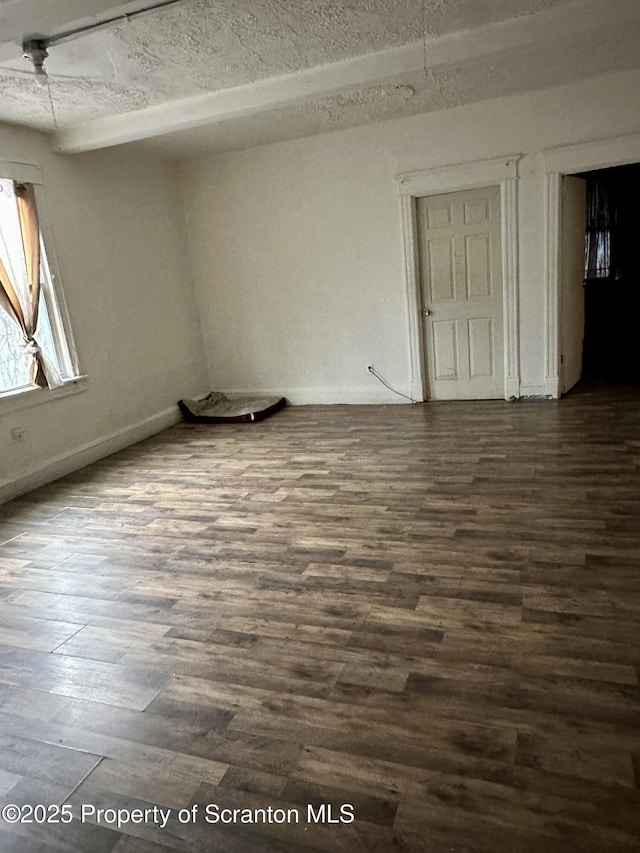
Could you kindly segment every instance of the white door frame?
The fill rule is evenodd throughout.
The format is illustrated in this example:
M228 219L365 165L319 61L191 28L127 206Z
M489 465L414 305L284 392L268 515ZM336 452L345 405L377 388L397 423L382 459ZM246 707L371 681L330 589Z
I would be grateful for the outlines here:
M542 152L545 169L545 395L554 398L560 397L560 360L561 300L560 285L561 243L560 239L562 200L562 176L571 174L640 162L640 134L632 134L615 138L595 140L585 143L548 149Z
M520 393L518 308L518 268L517 165L521 155L510 155L500 158L396 175L401 199L401 206L410 362L410 379L411 397L424 402L426 398L425 352L421 308L416 202L417 198L497 185L500 189L501 209L501 228L504 331L504 399L518 398Z

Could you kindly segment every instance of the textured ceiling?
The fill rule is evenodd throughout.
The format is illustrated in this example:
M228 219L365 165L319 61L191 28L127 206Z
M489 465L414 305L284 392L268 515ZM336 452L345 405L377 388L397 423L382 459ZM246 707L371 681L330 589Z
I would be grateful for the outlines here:
M425 35L426 48L446 40L450 34L581 5L574 0L424 0L367 0L360 2L329 0L186 0L182 4L119 23L50 48L46 66L50 79L50 90L38 88L16 43L16 56L0 63L0 120L45 130L54 128L49 92L58 126L62 128L177 103L215 92L262 81L417 42ZM328 92L241 118L231 115L203 127L172 134L164 142L165 153L176 154L178 143L194 151L242 146L435 109L629 67L640 62L640 33L637 26L601 35L595 44L580 36L568 47L551 39L543 46L513 49L505 42L503 49L418 73L410 73L336 95ZM0 26L3 11L21 0L0 0ZM594 48L610 39L609 49Z
M147 140L142 144L148 149L169 157L197 156L207 152L218 152L301 137L370 123L372 112L378 121L429 112L497 97L545 88L560 83L570 83L599 74L622 71L637 67L640 54L640 36L620 50L617 38L608 38L605 34L597 47L580 41L568 48L561 42L554 43L542 57L538 48L512 49L491 60L485 59L467 63L454 69L430 72L426 77L422 71L403 79L402 84L376 86L350 94L315 100L302 105L273 110L268 113L230 120ZM405 86L413 90L414 96L407 97Z

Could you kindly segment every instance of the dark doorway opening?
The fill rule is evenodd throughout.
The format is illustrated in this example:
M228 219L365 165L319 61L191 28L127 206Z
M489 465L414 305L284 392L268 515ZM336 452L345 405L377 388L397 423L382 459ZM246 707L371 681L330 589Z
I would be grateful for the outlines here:
M582 375L584 379L629 382L640 382L640 204L640 163L583 173L576 176L587 180L587 213L585 259L585 320Z

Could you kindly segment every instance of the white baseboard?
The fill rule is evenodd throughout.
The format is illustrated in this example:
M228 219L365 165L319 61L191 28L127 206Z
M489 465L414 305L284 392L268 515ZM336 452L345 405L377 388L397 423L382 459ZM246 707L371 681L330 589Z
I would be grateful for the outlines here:
M517 400L522 394L519 379L515 378L505 380L505 399L510 400L513 398Z
M388 404L403 403L410 404L410 400L396 394L375 382L380 387L370 386L357 386L337 388L295 388L263 389L222 389L223 393L229 396L284 396L289 404L294 405L371 404ZM398 391L410 397L410 389L402 387Z
M529 397L538 398L545 398L550 396L545 385L539 384L522 384L520 387L520 398L525 398Z
M25 474L11 480L0 482L0 504L19 496L33 489L60 478L153 435L179 422L182 417L176 405L169 409L151 416L131 425L81 446L42 463Z
M545 376L544 395L556 399L560 397L560 380L558 376Z
M410 392L409 396L414 400L418 402L422 402L426 401L425 393L425 389L422 382L418 381L414 381L410 383Z

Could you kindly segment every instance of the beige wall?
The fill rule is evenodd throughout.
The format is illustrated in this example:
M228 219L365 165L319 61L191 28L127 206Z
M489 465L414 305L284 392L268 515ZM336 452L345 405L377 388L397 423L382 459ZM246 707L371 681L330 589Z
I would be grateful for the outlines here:
M201 331L194 300L191 274L184 246L174 170L165 163L119 149L69 158L51 153L49 142L42 135L0 126L0 160L35 163L41 168L53 241L83 373L89 375L86 392L15 411L10 400L0 398L0 498L9 496L40 472L58 473L86 460L86 456L72 457L80 449L95 445L90 452L99 455L104 441L105 452L146 432L153 432L172 419L178 398L204 392L208 385L203 355ZM26 431L22 442L13 443L10 431L18 426Z
M544 394L544 182L542 149L640 131L640 73L629 72L538 92L461 107L448 111L181 163L181 183L199 303L203 319L212 387L228 390L268 390L284 392L293 402L351 402L400 401L367 374L366 365L372 362L400 391L409 391L409 352L399 199L394 176L397 172L432 168L514 154L524 155L519 165L521 376L523 394Z
M401 402L365 372L372 362L399 391L409 391L408 331L399 201L394 174L521 153L519 194L521 393L544 393L544 198L543 149L640 131L640 72L628 72L582 83L352 130L184 162L178 168L121 147L74 157L55 156L44 136L0 126L0 159L38 164L43 175L54 244L87 388L83 393L14 411L11 403L0 399L0 500L162 428L175 417L175 400L214 388L235 391L278 391L294 402ZM17 427L25 431L22 442L13 442L10 432Z

